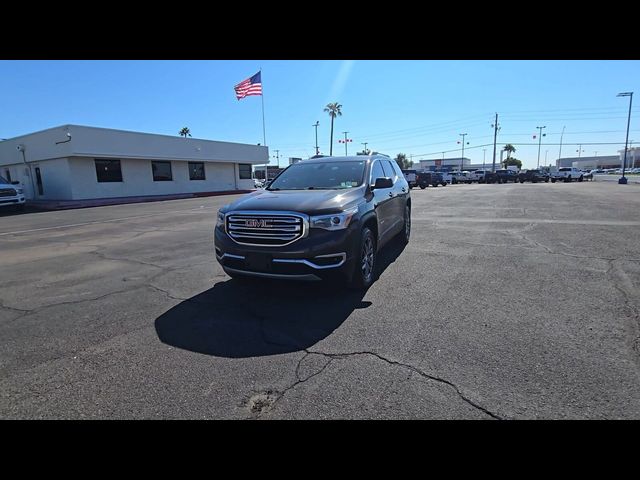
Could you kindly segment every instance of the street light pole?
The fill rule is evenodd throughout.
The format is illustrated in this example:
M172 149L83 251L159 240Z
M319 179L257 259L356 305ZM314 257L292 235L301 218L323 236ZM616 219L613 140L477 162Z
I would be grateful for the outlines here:
M318 136L318 131L319 121L316 122L316 123L311 126L315 127L315 143L316 155L319 155Z
M625 145L622 176L617 183L621 184L627 184L627 180L625 176L625 171L627 154L628 146L628 141L630 122L632 103L633 92L622 92L616 96L621 97L629 96L630 98L628 118Z
M458 135L462 136L462 154L460 166L460 171L464 170L463 169L464 152L465 140L465 136L469 134L467 133L463 133L465 134L460 134Z
M537 167L539 170L540 153L541 145L542 133L542 129L546 128L546 126L541 126L543 127L537 127L535 128L539 129L539 145L538 152Z
M559 166L559 161L561 157L562 145L563 136L566 126L563 126L560 142L559 153L558 159L557 166Z
M487 149L483 149L483 173L485 169L486 150Z

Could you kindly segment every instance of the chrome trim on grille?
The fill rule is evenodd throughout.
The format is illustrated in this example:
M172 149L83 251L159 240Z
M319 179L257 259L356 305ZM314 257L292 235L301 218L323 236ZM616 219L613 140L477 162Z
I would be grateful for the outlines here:
M313 274L295 275L279 274L256 272L247 271L224 267L225 272L230 273L257 277L262 278L281 279L290 280L313 281L320 281L320 278Z
M323 269L336 268L342 266L346 261L346 253L342 253L323 255L317 256L313 258L323 258L340 257L341 259L339 263L330 265L318 265L306 259L275 259L271 260L275 263L285 263L304 264L312 268L317 269Z
M268 247L280 247L288 245L308 235L309 231L309 215L290 211L232 211L225 214L225 234L235 242L242 245ZM281 242L276 244L262 243L255 243L260 240L271 240Z
M216 251L216 258L219 260L221 260L228 257L229 258L231 258L243 260L246 258L244 256L226 253L224 253L220 256L219 256Z

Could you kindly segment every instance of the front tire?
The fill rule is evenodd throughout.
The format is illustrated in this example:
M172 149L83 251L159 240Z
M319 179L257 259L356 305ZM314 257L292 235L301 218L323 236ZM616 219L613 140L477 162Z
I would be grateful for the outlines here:
M427 187L424 185L420 185L420 189L424 189L423 190Z
M360 247L357 254L352 277L350 287L356 289L366 289L370 287L373 282L376 263L376 258L377 248L375 236L370 228L365 226L362 230L360 242Z
M411 208L409 204L405 205L404 218L404 225L402 230L400 234L403 244L408 244L410 239L411 229Z

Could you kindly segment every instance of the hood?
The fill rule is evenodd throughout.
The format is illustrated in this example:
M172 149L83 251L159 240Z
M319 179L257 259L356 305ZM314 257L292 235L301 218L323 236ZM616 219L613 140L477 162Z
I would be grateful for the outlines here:
M266 210L279 211L283 210L299 212L313 215L335 213L359 204L364 195L365 186L356 188L345 190L305 190L301 191L293 190L274 191L260 190L247 195L221 209L224 212L236 210Z

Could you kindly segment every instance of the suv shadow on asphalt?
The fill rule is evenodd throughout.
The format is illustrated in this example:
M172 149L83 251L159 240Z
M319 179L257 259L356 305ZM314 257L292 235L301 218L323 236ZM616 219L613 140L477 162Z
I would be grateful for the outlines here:
M322 283L300 283L277 281L249 281L229 280L217 283L210 289L178 304L156 319L155 326L158 337L165 344L194 352L221 357L238 358L273 355L303 350L312 346L329 335L341 325L355 309L366 309L372 302L362 301L366 291L348 290L344 287ZM378 276L395 261L405 248L400 241L393 240L379 253L377 272Z
M15 206L4 206L0 208L0 218L5 217L21 215L32 213L38 213L44 211L27 205L24 209L20 209Z

